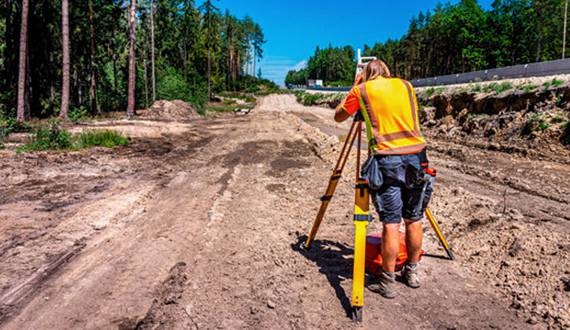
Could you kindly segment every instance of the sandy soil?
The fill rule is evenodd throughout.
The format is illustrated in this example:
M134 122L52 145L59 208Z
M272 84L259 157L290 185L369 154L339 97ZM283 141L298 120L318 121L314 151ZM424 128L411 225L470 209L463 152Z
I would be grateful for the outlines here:
M441 172L433 208L458 257L457 263L445 260L431 230L426 230L426 249L432 256L424 258L422 266L423 287L416 291L399 284L400 297L390 302L367 290L364 324L355 327L348 316L351 282L353 178L355 163L351 161L312 250L306 253L298 248L314 218L347 124L332 123L331 110L300 107L291 95L266 96L252 114L242 117L229 116L180 122L120 121L91 124L76 129L101 127L118 129L134 137L132 144L115 150L99 149L72 153L0 154L0 328L9 329L261 329L288 328L295 329L398 328L409 329L562 328L570 323L569 273L570 235L568 214L570 167L556 163L538 162L435 140L432 144L432 160ZM378 230L377 222L369 230Z

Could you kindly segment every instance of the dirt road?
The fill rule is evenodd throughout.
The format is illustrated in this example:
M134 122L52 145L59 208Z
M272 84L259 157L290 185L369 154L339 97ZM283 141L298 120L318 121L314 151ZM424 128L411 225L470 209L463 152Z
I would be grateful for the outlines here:
M299 251L299 243L312 222L346 126L331 122L331 110L300 107L290 95L265 97L251 115L242 117L227 116L183 122L123 121L95 124L121 130L133 136L132 145L115 150L97 149L75 153L1 154L0 174L0 327L6 329L212 329L265 329L270 328L321 329L398 327L408 329L561 328L570 321L568 287L570 246L567 207L569 199L570 168L554 163L538 163L446 142L433 142L432 159L441 172L433 208L461 260L453 263L437 257L443 254L429 230L426 235L426 249L436 257L426 257L421 268L425 286L415 291L399 285L400 297L389 302L367 290L365 320L361 327L354 326L346 315L350 303L352 239L351 207L353 202L352 175L346 174L311 252ZM346 173L355 173L352 161Z

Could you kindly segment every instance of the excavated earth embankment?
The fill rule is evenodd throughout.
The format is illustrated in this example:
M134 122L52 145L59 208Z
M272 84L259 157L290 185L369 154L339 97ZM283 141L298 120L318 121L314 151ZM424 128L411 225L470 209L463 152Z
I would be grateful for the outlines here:
M458 90L430 96L425 91L419 94L420 101L424 107L421 113L422 121L427 129L427 133L435 137L464 142L483 148L531 156L535 158L551 159L570 164L570 85L566 84L558 87L543 87L533 90L523 90L513 89L498 93L494 91L485 93Z

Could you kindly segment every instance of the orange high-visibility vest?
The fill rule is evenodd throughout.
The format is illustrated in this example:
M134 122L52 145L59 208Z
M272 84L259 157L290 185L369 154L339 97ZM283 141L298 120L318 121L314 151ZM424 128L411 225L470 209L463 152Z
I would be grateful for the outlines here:
M426 147L426 143L420 131L417 99L412 86L409 82L395 78L378 78L354 87L346 98L343 108L349 113L353 115L360 109L366 123L370 149L377 155L397 155L418 153Z

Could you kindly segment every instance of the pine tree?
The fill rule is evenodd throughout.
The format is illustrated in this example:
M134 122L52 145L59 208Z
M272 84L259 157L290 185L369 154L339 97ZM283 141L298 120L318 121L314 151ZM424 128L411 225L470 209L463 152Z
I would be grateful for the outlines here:
M24 121L26 118L25 104L26 100L26 78L27 70L26 66L28 57L28 26L29 4L29 0L22 0L21 26L20 39L19 64L18 77L18 90L17 113L17 121Z
M127 116L132 118L135 114L135 79L136 69L135 56L136 34L136 0L131 0L130 12L129 19L129 66L128 72L129 77L128 80L128 95Z
M61 104L60 117L64 120L68 120L69 103L70 95L70 55L69 32L69 11L68 0L62 0L62 52L63 56L62 75L62 85Z
M212 96L212 74L211 70L212 58L212 50L215 36L216 28L216 16L219 9L213 5L213 0L208 0L200 7L204 15L203 18L203 23L205 31L207 54L207 94L209 100Z

